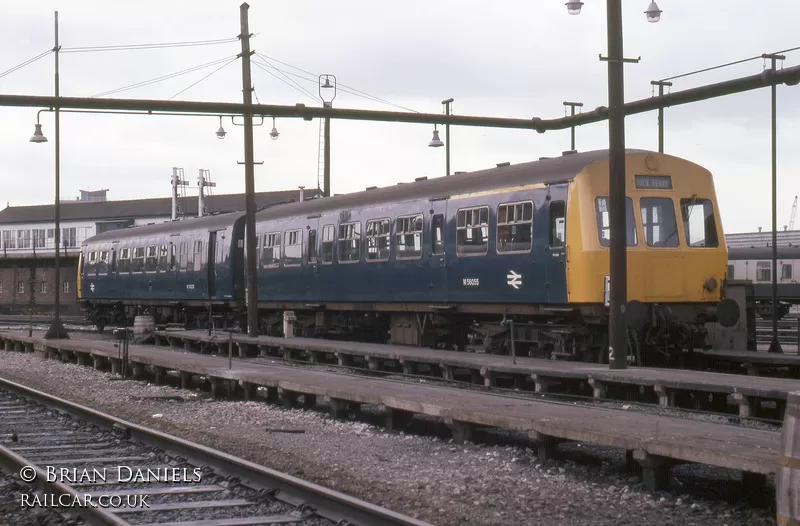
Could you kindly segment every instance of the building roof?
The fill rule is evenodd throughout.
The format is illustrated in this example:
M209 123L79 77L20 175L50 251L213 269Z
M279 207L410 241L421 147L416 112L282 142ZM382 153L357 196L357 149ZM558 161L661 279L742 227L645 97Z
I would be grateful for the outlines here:
M60 217L62 222L68 221L129 219L171 216L171 197L160 198L96 202L88 201L61 202L60 207ZM0 224L48 222L54 222L54 204L45 205L10 206L0 212ZM222 213L245 210L245 194L221 194L206 196L205 205L208 213ZM299 190L272 191L255 193L256 205L258 209L278 204L299 201ZM179 217L196 217L198 210L198 196L178 197ZM318 194L316 189L305 190L305 198L310 198Z
M725 237L728 248L738 247L770 247L772 240L772 231L741 233L726 233ZM800 245L800 231L796 230L785 230L776 232L776 246L796 246Z

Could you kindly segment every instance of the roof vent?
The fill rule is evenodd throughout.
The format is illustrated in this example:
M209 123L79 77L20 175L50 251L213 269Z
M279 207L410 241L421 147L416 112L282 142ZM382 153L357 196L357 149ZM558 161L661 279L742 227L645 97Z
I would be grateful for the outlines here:
M407 183L402 182L398 182L397 185L402 185Z
M423 181L427 180L427 176L423 176L421 177L414 178L416 182Z
M458 171L454 172L454 175L464 174L468 172L465 171Z
M332 195L335 197L340 196L344 194L337 193Z
M564 156L573 154L577 153L577 150L568 150L562 152L562 156Z
M510 162L502 162L504 163L499 163L496 165L498 168L503 167L510 166Z
M370 186L365 188L367 189L365 190L373 190L379 188L376 186Z
M550 157L541 157L540 156L539 161L553 159Z

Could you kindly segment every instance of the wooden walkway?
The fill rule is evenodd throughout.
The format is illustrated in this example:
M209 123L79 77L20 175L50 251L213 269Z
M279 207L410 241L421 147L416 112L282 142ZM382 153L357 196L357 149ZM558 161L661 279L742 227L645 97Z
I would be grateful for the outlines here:
M376 371L430 374L447 379L466 379L489 386L497 386L504 381L507 385L523 389L527 383L537 392L559 391L569 394L591 394L597 398L613 398L627 400L636 398L666 406L725 411L730 401L737 406L740 417L761 416L761 402L772 402L776 405L775 418L782 419L788 393L798 389L798 380L685 370L635 367L624 370L612 370L605 365L531 358L468 353L415 347L326 340L310 338L249 337L238 333L195 331L157 331L153 334L160 342L189 350L222 348L227 354L229 339L235 344L235 356L264 355L274 351L286 358L322 363L327 360L345 366L362 366ZM794 360L800 365L800 357L785 357Z
M757 492L766 482L765 476L776 472L780 433L700 421L666 417L642 412L613 410L531 400L480 392L362 377L299 368L254 363L250 361L167 349L151 346L130 345L129 359L135 377L141 377L150 370L158 384L166 381L168 372L176 372L183 387L188 387L196 375L208 381L215 396L225 393L252 398L256 397L256 387L266 388L267 400L294 406L302 396L305 406L315 406L319 397L328 397L332 416L339 417L359 408L361 404L380 404L385 410L387 428L395 428L405 424L414 413L440 418L449 425L457 442L469 439L476 426L488 426L521 432L537 442L540 456L546 458L553 454L558 443L565 440L604 445L627 450L629 460L638 462L643 470L645 483L652 489L664 488L668 468L672 465L689 462L742 470ZM112 342L85 340L45 340L22 333L0 333L6 351L38 352L47 358L71 361L101 369L110 367L113 373L121 370L120 349Z

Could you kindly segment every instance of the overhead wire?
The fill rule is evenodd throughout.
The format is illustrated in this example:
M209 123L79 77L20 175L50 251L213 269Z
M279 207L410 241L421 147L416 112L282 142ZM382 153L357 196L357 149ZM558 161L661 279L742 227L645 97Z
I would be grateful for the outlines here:
M751 57L731 62L724 64L706 68L670 77L662 79L658 82L663 82L685 77L726 67L736 65L763 58L762 54ZM775 52L774 54L781 54L790 52L800 50L800 46Z
M317 84L319 76L308 71L275 58L264 55L260 53L255 54L266 62L270 67L287 75L291 75ZM419 111L393 103L389 101L362 91L347 85L337 82L337 89L350 94L371 100L380 103L395 107L415 113L420 113ZM270 64L270 60L279 63L294 69L308 76L308 77L280 69Z
M237 60L238 57L234 57L216 69L190 85L169 98L168 100L171 100L181 94L190 89L209 77L216 73L230 64Z
M48 50L9 69L1 73L0 74L0 79L40 59L49 54L54 50L49 49Z
M219 64L222 62L229 61L238 57L238 55L231 57L230 56L207 63L159 77L111 90L94 95L89 98L99 97L121 92L140 87L142 87L192 72Z
M144 44L121 45L99 46L73 47L62 48L61 53L96 52L130 50L157 49L173 47L191 47L213 45L228 43L237 41L239 37L230 37L232 38L210 40L175 42Z
M271 71L263 64L254 60L252 63L267 73L271 75L285 84L305 94L309 97L316 102L321 102L321 99L310 92L298 84L287 77L286 80L280 77Z

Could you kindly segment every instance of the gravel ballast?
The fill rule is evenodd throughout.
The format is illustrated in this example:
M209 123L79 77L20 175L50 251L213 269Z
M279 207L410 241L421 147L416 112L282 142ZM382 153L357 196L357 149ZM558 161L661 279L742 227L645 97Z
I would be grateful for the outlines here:
M0 376L123 418L188 439L436 524L445 525L622 525L626 524L695 525L774 525L771 512L718 501L706 501L675 493L650 493L642 487L640 479L622 472L618 466L605 462L590 466L567 462L541 463L530 448L515 446L458 445L436 437L391 433L362 422L333 420L319 411L288 410L261 402L212 401L206 393L119 379L87 367L45 360L35 355L0 351ZM610 462L619 457L616 452L607 455ZM298 432L266 432L266 428ZM0 497L1 510L10 508ZM570 449L582 447L571 443Z

